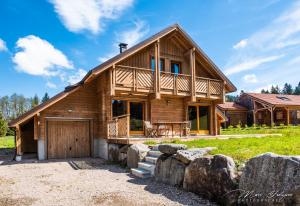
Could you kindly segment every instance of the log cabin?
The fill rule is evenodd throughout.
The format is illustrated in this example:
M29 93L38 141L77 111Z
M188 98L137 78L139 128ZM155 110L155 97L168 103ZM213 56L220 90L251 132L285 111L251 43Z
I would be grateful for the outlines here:
M182 136L181 123L187 121L191 122L190 135L216 135L218 131L218 123L219 119L216 109L216 105L224 102L224 94L236 91L236 87L232 83L179 25L175 24L166 28L147 39L126 50L126 44L120 44L120 54L119 54L91 70L87 74L79 83L67 87L62 92L10 122L10 126L16 130L16 150L18 155L29 153L37 153L38 159L45 159L93 156L107 158L107 149L109 144L131 144L138 139L147 139L145 135L144 121L148 121L152 124L165 122L166 127L172 127L165 136Z
M256 124L257 125L266 125L270 126L283 124L286 125L296 125L300 124L300 96L298 95L269 94L251 93L243 93L239 98L237 102L238 104L243 106L248 109L248 125Z
M234 102L226 102L223 104L216 105L222 113L223 113L226 118L226 120L222 123L222 127L225 128L226 128L229 126L235 126L239 125L243 127L244 126L247 124L247 119L248 109L245 107Z

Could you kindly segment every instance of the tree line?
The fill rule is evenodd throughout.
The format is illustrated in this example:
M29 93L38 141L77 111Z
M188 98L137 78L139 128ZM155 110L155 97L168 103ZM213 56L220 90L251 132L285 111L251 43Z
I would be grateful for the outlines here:
M8 122L14 119L23 114L29 110L42 103L46 102L50 98L47 92L46 92L42 98L41 100L38 96L39 95L35 95L32 97L28 98L21 95L15 93L10 96L4 96L0 97L0 137L5 135L8 132L6 131L10 132L7 127Z

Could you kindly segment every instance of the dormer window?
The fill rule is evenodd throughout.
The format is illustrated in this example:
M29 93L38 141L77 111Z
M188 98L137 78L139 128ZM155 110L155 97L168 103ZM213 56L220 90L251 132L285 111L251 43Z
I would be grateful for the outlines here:
M285 101L291 101L288 97L282 96L277 96L278 99Z

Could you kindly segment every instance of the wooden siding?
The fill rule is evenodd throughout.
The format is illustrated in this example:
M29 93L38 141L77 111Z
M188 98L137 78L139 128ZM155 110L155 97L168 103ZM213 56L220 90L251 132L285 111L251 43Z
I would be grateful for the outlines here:
M20 133L22 138L21 147L22 153L36 153L37 151L37 142L38 141L34 140L34 123L33 119L32 119L20 127Z
M238 126L236 125L241 124L241 126L245 126L247 123L247 112L243 111L227 111L226 110L225 115L228 119L228 121L224 123L225 128L226 127L231 126Z

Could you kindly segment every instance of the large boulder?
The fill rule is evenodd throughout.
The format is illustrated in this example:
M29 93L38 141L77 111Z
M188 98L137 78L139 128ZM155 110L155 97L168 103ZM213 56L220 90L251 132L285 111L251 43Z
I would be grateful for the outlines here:
M147 145L141 144L134 144L130 146L127 151L127 166L130 168L137 168L138 166L138 162L143 160L146 156L147 154L150 150Z
M173 156L162 154L158 159L156 163L155 174L155 179L156 181L165 183L174 186L182 186L184 178L185 169L186 165L179 161Z
M169 155L177 154L175 153L179 150L183 150L187 149L187 146L183 144L161 144L158 146L158 150L163 153Z
M266 205L273 205L277 201L276 206L279 202L281 206L282 205L296 205L300 204L300 156L282 156L271 153L267 153L255 157L249 160L246 164L240 180L239 189L241 190L241 194L239 200L243 202L258 201L262 202Z
M183 188L188 191L198 194L224 205L228 205L232 204L236 198L236 194L231 192L237 188L237 182L236 167L234 162L232 158L222 155L216 155L214 156L208 156L197 158L190 163L186 168L184 179Z
M108 160L112 162L119 162L119 153L120 145L116 144L109 144L108 147Z
M188 164L195 159L205 155L209 152L217 148L213 147L206 147L204 148L195 148L187 150L178 150L176 154L176 158L180 161L186 164Z

